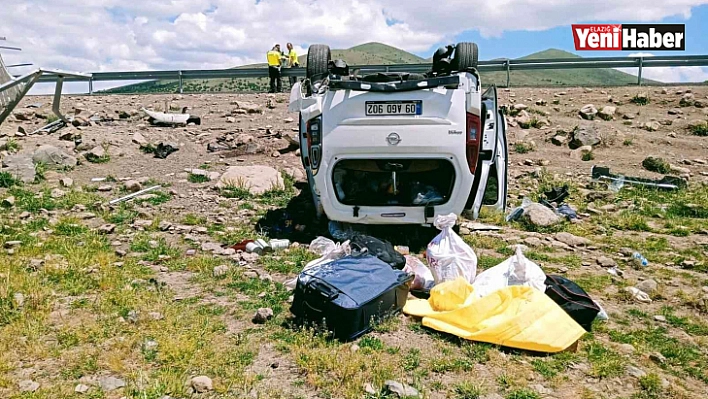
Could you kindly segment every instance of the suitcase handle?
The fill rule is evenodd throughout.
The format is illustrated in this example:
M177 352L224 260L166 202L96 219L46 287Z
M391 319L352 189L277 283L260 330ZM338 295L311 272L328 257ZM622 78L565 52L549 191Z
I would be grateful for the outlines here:
M308 288L316 292L326 299L327 301L331 301L338 297L339 293L332 290L330 286L317 280L312 280L307 284L307 288Z

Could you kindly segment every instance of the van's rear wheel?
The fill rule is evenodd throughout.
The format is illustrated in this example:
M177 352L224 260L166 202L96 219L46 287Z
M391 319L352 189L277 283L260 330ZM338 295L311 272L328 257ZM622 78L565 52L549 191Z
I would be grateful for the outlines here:
M456 45L453 60L453 70L462 71L471 68L477 68L478 64L478 47L476 43L468 42L461 42Z
M320 44L314 44L309 47L307 57L306 74L312 85L325 78L328 74L328 69L331 58L331 52L329 46Z

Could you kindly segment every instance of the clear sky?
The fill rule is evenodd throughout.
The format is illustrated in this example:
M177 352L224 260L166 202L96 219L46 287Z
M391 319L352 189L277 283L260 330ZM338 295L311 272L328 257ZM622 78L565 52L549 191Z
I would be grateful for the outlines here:
M437 3L426 0L354 0L350 3L336 0L0 0L0 36L9 39L1 44L23 47L23 53L3 52L6 63L32 62L37 66L87 72L128 70L224 68L264 61L265 53L275 43L292 42L302 55L311 43L325 43L334 48L345 48L367 42L377 41L395 46L427 58L439 45L463 41L474 41L479 44L481 60L502 57L515 58L552 47L574 52L570 23L686 23L686 54L708 54L708 0L596 0L589 2L573 0L520 0L474 1L452 0ZM668 81L700 81L708 79L708 69L696 68L657 68L645 71L646 78ZM624 56L630 52L575 52L582 56Z

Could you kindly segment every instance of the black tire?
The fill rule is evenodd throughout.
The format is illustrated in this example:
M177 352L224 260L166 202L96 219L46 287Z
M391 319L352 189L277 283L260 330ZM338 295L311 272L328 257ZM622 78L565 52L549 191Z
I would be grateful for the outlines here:
M476 43L468 42L461 42L456 45L453 60L453 70L462 71L471 68L477 68L478 64L478 47Z
M328 74L328 69L331 58L331 52L329 46L320 44L314 44L309 47L307 57L306 76L313 84L325 78Z

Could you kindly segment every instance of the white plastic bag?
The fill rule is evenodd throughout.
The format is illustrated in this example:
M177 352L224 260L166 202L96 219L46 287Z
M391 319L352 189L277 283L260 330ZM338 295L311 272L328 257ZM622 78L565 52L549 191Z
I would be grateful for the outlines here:
M415 276L410 288L416 290L430 290L435 284L434 278L430 270L421 260L414 256L410 255L405 255L406 263L405 267L402 270L408 273L416 275Z
M544 292L546 288L545 284L546 276L542 269L536 264L525 257L522 251L521 246L517 246L514 254L503 262L493 267L486 270L478 275L473 283L474 295L479 298L483 297L493 292L508 286L517 285L529 286Z
M457 216L453 213L446 215L437 215L434 221L434 225L441 231L428 245L426 255L432 273L434 277L435 284L453 280L459 277L465 278L468 282L472 283L475 279L477 264L477 258L474 252L452 229L456 222Z

